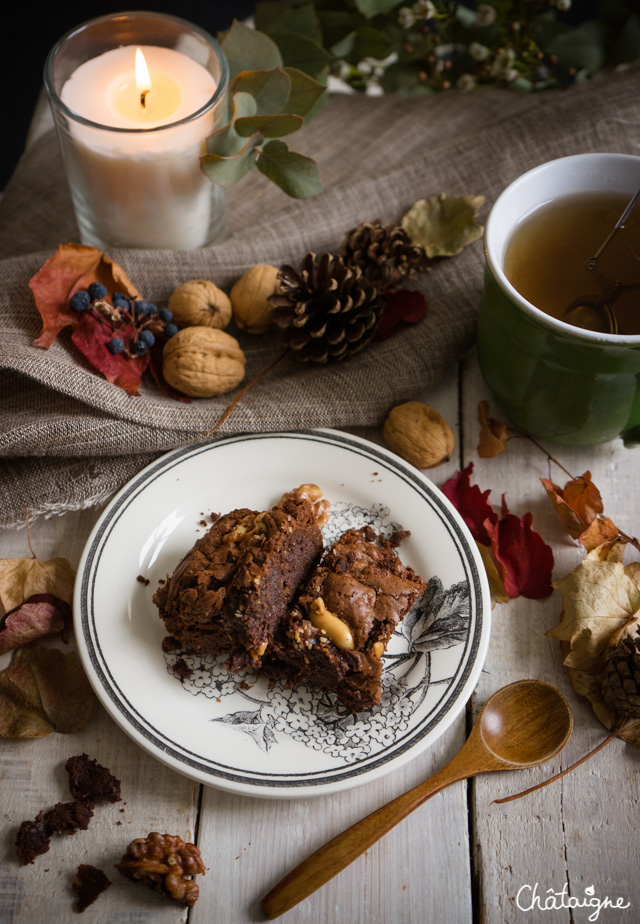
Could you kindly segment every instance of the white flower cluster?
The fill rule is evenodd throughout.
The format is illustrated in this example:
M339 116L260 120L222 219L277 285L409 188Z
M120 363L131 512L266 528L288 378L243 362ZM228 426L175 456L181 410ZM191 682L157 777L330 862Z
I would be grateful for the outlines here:
M436 13L436 8L431 0L417 0L411 7L407 6L401 7L398 13L398 22L401 27L407 29L411 28L416 22L431 19Z

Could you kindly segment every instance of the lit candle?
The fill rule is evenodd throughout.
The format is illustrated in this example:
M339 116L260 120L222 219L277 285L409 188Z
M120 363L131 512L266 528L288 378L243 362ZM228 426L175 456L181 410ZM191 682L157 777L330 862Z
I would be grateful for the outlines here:
M216 194L223 210L223 191L213 187L200 168L200 157L206 150L206 137L214 130L217 108L211 104L218 84L207 68L182 52L168 47L126 44L111 49L85 61L65 80L58 97L74 119L66 118L66 132L60 132L77 217L83 241L101 246L154 247L193 249L209 243Z

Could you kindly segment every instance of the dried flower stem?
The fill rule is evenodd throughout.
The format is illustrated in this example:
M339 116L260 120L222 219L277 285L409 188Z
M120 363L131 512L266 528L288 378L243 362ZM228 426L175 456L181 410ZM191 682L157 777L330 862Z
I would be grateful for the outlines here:
M639 724L640 720L627 724L624 723L616 728L598 745L576 762L543 782L511 796L493 800L491 804L500 804L513 801L547 786L573 771L588 760L623 732L628 730Z
M228 417L238 402L244 395L251 388L262 378L276 366L289 352L288 347L280 356L264 369L250 382L241 390L224 412L212 428L205 432L204 437L208 437L217 430Z

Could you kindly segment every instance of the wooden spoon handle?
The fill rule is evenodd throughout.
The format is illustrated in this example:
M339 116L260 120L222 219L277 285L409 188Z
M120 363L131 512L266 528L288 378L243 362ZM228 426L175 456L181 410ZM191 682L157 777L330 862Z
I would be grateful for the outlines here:
M468 764L459 760L460 754L431 778L386 804L329 841L290 872L262 899L261 907L267 918L272 919L287 911L327 882L359 856L415 809L445 787L469 775Z

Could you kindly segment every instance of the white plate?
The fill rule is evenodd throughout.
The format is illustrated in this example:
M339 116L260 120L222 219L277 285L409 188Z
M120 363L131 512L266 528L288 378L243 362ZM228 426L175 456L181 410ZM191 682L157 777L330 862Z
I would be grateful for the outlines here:
M475 543L453 506L424 475L379 446L338 432L317 430L291 433L246 435L175 451L147 467L118 494L100 518L89 539L79 567L74 606L79 653L95 691L112 717L140 746L172 768L200 782L243 794L282 798L324 794L368 782L395 769L432 744L463 709L477 682L488 647L491 611L488 584ZM160 645L166 633L151 595L202 533L211 512L225 513L239 506L266 510L286 491L304 482L317 483L332 504L332 515L324 532L327 543L349 527L369 524L386 534L398 527L412 531L398 552L429 584L425 601L405 619L392 639L384 659L382 705L350 717L329 697L303 684L293 690L231 675L221 666L224 658L184 657L193 673L181 681L171 669L176 656L164 655Z

